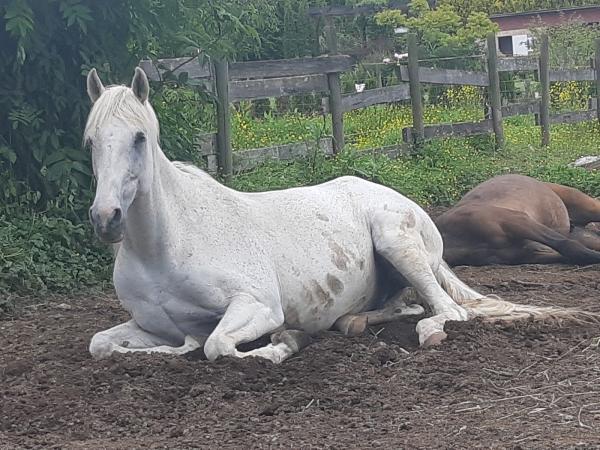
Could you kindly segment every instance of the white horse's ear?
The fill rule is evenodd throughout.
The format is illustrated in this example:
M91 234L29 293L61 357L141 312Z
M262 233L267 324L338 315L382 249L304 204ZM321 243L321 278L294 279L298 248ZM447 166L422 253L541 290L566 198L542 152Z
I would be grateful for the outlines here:
M95 68L92 68L87 76L87 92L93 104L101 96L105 89L97 73Z
M149 93L149 83L146 75L144 71L140 67L136 67L134 76L132 81L131 88L138 99L143 103L148 99Z

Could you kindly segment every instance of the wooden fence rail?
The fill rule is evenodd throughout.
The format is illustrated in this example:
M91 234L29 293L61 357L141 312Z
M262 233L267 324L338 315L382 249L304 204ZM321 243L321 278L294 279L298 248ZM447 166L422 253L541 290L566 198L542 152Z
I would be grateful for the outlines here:
M488 76L487 72L478 72L463 70L423 67L419 67L419 79L421 83L449 85L465 85L485 87L489 85ZM400 80L409 82L408 68L405 66L400 66Z
M403 130L403 143L394 146L371 150L377 153L395 155L407 153L412 145L417 144L424 139L494 133L497 147L502 147L504 142L503 118L518 115L535 114L537 124L541 126L542 145L548 145L550 141L550 124L571 123L596 119L600 121L600 110L597 99L590 99L589 110L550 115L550 83L569 81L594 82L600 92L600 40L596 41L595 65L589 68L549 70L549 42L543 36L539 58L525 57L497 58L495 35L488 36L487 68L481 71L435 68L419 66L416 39L413 34L408 35L409 50L408 65L402 65L396 70L400 84L342 95L339 75L353 69L354 61L350 56L336 54L337 44L331 23L327 41L332 49L329 56L299 58L282 60L239 62L211 61L207 58L176 58L141 61L139 65L151 80L161 81L171 74L177 77L185 73L188 79L205 85L217 98L217 133L199 138L198 145L211 171L217 170L227 178L236 170L246 170L269 158L286 159L307 155L316 150L327 155L336 153L344 149L343 115L350 111L375 105L411 100L414 126ZM231 119L230 104L235 102L294 95L319 92L322 96L323 111L332 116L332 137L312 146L306 143L293 144L231 153ZM445 85L466 85L486 88L490 108L484 120L476 122L428 125L424 125L421 89L422 84ZM541 85L541 100L517 104L501 105L499 72L534 72Z

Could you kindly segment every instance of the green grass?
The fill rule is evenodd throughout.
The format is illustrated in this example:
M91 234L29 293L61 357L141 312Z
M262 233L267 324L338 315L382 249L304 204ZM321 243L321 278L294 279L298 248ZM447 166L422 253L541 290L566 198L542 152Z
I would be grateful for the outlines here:
M493 151L491 136L437 140L429 142L419 155L403 157L395 160L382 156L374 156L367 152L359 152L361 148L385 145L399 142L394 129L388 135L383 131L390 121L377 119L392 114L379 108L374 112L365 113L368 117L362 122L354 116L345 123L347 128L370 130L368 145L349 145L347 150L334 158L326 159L319 155L289 164L271 162L251 172L238 175L233 182L234 188L251 191L275 189L319 183L342 175L357 175L394 188L423 205L442 205L454 203L470 188L494 175L504 173L522 173L543 179L573 186L594 196L600 196L600 176L582 169L568 168L568 164L581 156L599 154L600 137L600 127L594 122L571 125L556 125L552 127L552 144L546 148L540 148L540 128L535 126L531 116L516 117L505 120L506 148L501 151ZM447 113L463 120L475 120L475 110L463 110ZM404 113L401 109L396 120L401 124L404 119Z
M296 142L313 141L321 136L331 134L331 125L328 116L317 115L309 116L294 113L281 116L268 114L259 119L253 118L249 114L235 111L232 118L233 149L238 150L249 149ZM349 146L355 149L365 149L395 144L402 140L402 129L413 125L410 106L375 106L368 108L357 110L344 114L344 130ZM483 108L476 106L460 106L451 108L442 106L432 105L425 109L424 114L425 122L429 124L483 120Z

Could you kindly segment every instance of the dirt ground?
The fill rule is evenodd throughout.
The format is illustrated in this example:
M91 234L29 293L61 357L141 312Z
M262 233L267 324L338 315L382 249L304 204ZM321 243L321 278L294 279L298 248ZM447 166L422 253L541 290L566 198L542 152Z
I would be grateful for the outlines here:
M375 448L600 448L600 324L544 324L525 322L516 324L448 323L448 340L435 349L417 349L413 322L388 324L357 338L346 338L332 332L321 336L314 344L280 366L256 359L236 360L228 358L212 363L193 357L131 355L93 362L86 351L92 334L126 319L113 295L86 298L65 298L30 307L16 318L0 320L0 448ZM468 283L486 293L494 293L512 301L580 307L600 313L598 266L582 268L570 266L522 266L512 267L457 268L457 273Z

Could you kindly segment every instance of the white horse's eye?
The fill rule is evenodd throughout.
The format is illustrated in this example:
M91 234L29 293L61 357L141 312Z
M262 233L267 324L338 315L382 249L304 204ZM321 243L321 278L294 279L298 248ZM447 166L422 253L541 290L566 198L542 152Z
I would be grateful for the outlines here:
M136 145L143 143L146 141L146 137L144 133L142 132L137 132L135 136L134 143Z

